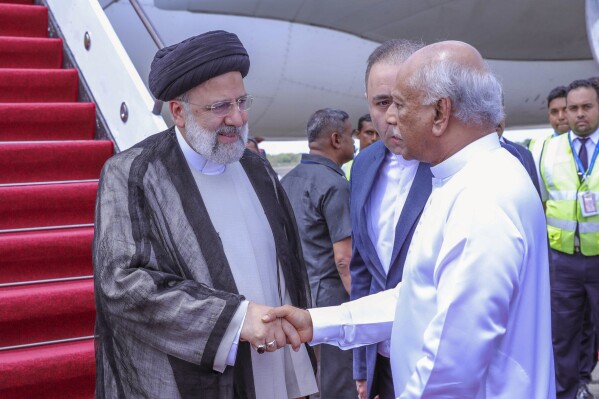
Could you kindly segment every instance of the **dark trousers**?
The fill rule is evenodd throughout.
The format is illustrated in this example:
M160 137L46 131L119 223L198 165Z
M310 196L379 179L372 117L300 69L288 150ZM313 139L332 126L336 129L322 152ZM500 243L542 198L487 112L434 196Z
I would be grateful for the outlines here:
M320 399L351 398L357 397L356 383L353 379L353 350L342 350L332 345L320 344ZM317 307L334 306L349 301L349 297L342 284L340 278L334 279L330 278L321 280L317 289L312 292L315 294L315 303Z
M331 345L322 344L320 347L320 399L347 398L353 399L358 396L355 383L352 376L353 370L353 350L343 350Z
M551 269L552 269L551 278L552 332L556 374L556 381L557 399L574 399L579 385L581 366L580 362L583 325L586 303L590 307L593 320L596 324L599 319L599 256L588 257L578 253L570 255L550 249Z
M377 354L371 397L368 399L372 399L378 394L380 399L395 399L394 389L391 368L390 359L386 357Z
M591 309L587 302L585 307L582 331L580 362L580 381L589 384L592 380L592 372L596 366L599 349L597 345L597 337L591 315Z

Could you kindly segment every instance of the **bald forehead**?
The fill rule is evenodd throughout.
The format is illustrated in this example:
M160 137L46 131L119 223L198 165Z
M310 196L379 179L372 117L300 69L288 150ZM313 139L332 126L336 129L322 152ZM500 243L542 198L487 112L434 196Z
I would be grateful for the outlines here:
M412 54L404 64L411 67L440 62L446 60L451 61L469 68L476 69L483 71L487 71L488 67L481 55L474 47L466 43L457 41L444 41L426 46Z

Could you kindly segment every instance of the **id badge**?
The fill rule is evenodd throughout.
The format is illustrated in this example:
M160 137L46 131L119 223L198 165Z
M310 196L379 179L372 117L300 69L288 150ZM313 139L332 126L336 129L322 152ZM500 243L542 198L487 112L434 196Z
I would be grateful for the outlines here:
M578 195L582 216L587 217L599 214L599 211L597 207L596 198L594 193L590 192L580 192Z

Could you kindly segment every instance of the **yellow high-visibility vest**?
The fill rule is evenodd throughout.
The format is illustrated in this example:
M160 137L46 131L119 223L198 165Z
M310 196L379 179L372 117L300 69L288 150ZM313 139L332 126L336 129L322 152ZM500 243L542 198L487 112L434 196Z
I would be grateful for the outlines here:
M548 137L540 138L532 138L529 143L528 147L529 151L533 154L533 158L535 159L539 159L543 149L544 143L548 140L554 136L546 136Z
M547 227L550 247L558 251L570 254L574 254L575 236L577 227L580 240L580 250L583 255L590 256L599 255L599 215L583 217L578 199L578 193L590 191L595 194L595 198L599 201L599 167L595 167L585 181L579 181L576 164L568 138L568 134L562 134L545 142L544 148L541 160L541 175L548 194L546 205Z
M351 169L354 160L353 159L349 161L342 166L342 170L345 174L345 176L347 179L349 181L351 177Z

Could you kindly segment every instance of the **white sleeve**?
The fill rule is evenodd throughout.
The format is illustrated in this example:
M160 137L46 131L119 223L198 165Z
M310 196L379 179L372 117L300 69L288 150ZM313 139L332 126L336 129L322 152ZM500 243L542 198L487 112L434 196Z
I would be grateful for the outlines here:
M375 343L390 339L392 326L395 316L395 311L401 282L397 287L336 306L309 309L313 325L313 338L309 345L315 345L324 343L336 346L344 350Z
M243 300L240 304L233 317L221 341L216 353L213 368L216 372L224 372L227 365L232 366L235 364L241 329L242 329L249 303L249 300Z

